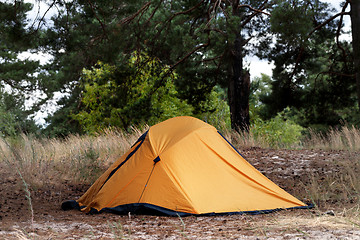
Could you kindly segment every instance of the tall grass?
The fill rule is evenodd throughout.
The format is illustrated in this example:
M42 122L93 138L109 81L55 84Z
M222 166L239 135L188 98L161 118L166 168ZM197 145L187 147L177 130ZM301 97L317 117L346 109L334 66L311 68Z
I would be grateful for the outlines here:
M308 186L304 186L307 190L309 195L316 205L317 204L321 203L323 207L329 206L332 204L347 206L351 205L360 206L360 152L360 129L353 126L343 126L339 129L333 128L326 133L317 133L311 130L308 137L303 140L302 144L302 148L309 149L315 149L329 151L338 151L333 154L338 154L338 157L331 160L324 160L325 164L329 165L327 169L329 172L325 173L319 172L320 173L311 174L311 181ZM345 212L348 214L359 214L359 212Z
M134 128L130 134L119 130L109 129L96 135L86 136L72 135L64 139L37 138L30 136L22 135L14 139L0 139L0 163L4 161L15 176L18 169L23 179L31 190L59 185L65 182L92 184L108 167L112 163L127 151L131 146L145 130ZM347 202L359 202L360 186L360 160L357 154L352 154L351 157L327 163L338 170L324 176L314 175L311 184L306 187L309 196L316 202L342 201ZM339 129L332 129L326 134L320 134L310 131L310 135L302 141L292 145L291 148L321 149L328 150L346 150L346 152L353 153L360 150L360 130L354 127L343 127ZM277 146L267 144L265 139L261 138L261 134L254 136L253 131L242 133L227 131L222 132L225 136L236 148L241 149L249 147L276 148L283 148L281 141Z
M232 144L234 146L237 148L246 148L257 147L264 148L281 149L285 148L292 149L298 149L302 147L302 143L297 140L293 142L285 142L280 136L271 137L269 133L262 134L251 129L249 130L251 131L237 132L229 130L223 130L223 134Z
M309 184L303 186L307 192L307 196L312 200L315 205L320 205L324 208L328 208L336 204L337 207L360 206L360 178L359 174L360 170L360 162L359 155L348 155L347 158L341 158L328 163L331 167L327 173L321 173L311 174L311 180ZM354 213L359 214L360 212Z
M360 151L360 129L353 126L349 127L343 125L340 129L332 128L326 133L320 133L316 132L311 129L308 130L309 135L302 137L299 142L295 137L293 142L286 142L281 138L275 137L269 141L269 133L267 132L262 133L257 130L250 129L248 132L235 132L227 129L223 130L223 133L226 138L231 141L234 146L238 148L255 147L279 149L311 149L334 150Z
M64 139L48 139L46 138L40 139L30 136L22 135L15 139L0 139L0 160L6 163L12 169L19 169L25 181L33 188L44 187L42 186L60 184L65 180L77 182L91 183L113 162L126 151L127 151L141 134L143 130L137 129L133 129L132 133L127 133L117 130L107 130L94 136L86 136L72 135Z
M350 127L346 126L342 126L340 129L332 128L325 134L321 133L317 133L310 130L309 136L302 142L305 148L317 149L332 150L341 150L360 151L360 129L353 126Z

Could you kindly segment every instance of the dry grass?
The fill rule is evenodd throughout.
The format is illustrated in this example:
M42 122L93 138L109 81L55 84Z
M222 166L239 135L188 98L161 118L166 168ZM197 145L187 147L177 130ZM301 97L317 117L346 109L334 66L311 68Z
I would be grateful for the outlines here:
M258 138L255 138L253 134L250 132L239 132L227 130L225 130L223 134L225 138L229 140L236 148L256 147L260 147L265 148L269 147L269 145L265 143Z
M309 136L305 138L300 142L295 143L288 146L292 149L311 149L334 150L341 150L356 151L360 151L360 129L353 126L349 127L348 126L344 126L339 129L332 128L325 134L316 132L310 129L309 132ZM252 131L248 132L236 132L230 131L225 129L223 134L227 139L231 141L234 146L238 148L243 147L255 147L268 148L281 149L285 146L280 142L274 145L270 145L264 138L259 137L255 137Z
M324 234L319 229L360 229L360 164L359 154L353 153L360 150L360 130L353 127L344 127L338 130L333 129L326 135L311 133L309 137L295 148L334 150L346 150L339 153L339 159L326 162L333 171L313 174L310 183L303 187L306 191L305 195L321 208L310 209L308 214L297 215L289 214L269 215L260 219L245 216L238 216L239 220L228 220L219 222L220 229L231 228L236 225L237 229L266 238L270 236L281 236L286 233L291 237L309 238L313 236L319 239ZM90 184L98 178L112 162L125 153L145 130L134 128L130 134L114 129L107 130L94 136L85 136L73 135L63 139L40 139L29 136L22 135L15 139L0 139L0 162L6 162L9 167L19 171L26 190L31 208L31 197L30 192L38 188L48 188L68 182ZM256 138L250 133L236 133L228 131L223 134L237 148L257 147L268 148L268 144L260 138ZM146 232L149 228L140 229L144 225L138 222L123 227L120 222L111 224L108 222L107 230L116 238L120 239L130 237L137 232ZM191 222L191 218L185 219L177 218L165 221L179 221L176 230L182 238L186 238L194 232L207 226L211 228L212 224L195 221ZM35 239L34 229L29 229L29 233L24 230L18 230L15 236L19 239ZM335 217L324 213L324 209L333 209L336 205ZM203 218L207 221L215 221L211 218ZM298 231L297 236L293 231ZM161 226L157 222L156 226Z
M310 131L310 136L304 140L303 144L305 148L315 149L334 150L343 150L356 151L360 151L360 129L353 126L349 127L348 126L344 126L339 129L331 128L327 134L315 133L314 131Z
M320 235L323 229L351 229L358 228L359 219L347 216L340 212L334 216L324 213L319 212L315 212L309 209L308 214L287 214L281 213L268 216L260 221L254 221L250 220L248 224L251 229L255 231L266 233L267 232L280 232L284 233L289 232L293 232L299 230L299 233L304 233L307 240L310 236L306 236L306 230L312 229L316 231L316 229ZM288 239L305 239L300 236L294 236ZM329 238L324 237L325 240Z
M16 139L0 139L0 161L6 162L9 167L18 170L30 189L45 188L64 183L64 181L76 183L84 183L91 184L119 157L124 154L145 130L134 128L131 133L125 133L121 131L112 129L107 130L94 136L86 136L72 135L64 139L40 139L25 135L21 135ZM334 170L330 173L313 174L311 184L306 186L307 194L316 204L320 202L332 204L338 202L360 206L359 196L360 192L360 159L356 153L347 158L341 158L337 161L328 162ZM331 150L346 150L346 152L360 151L360 130L353 127L344 127L338 130L333 129L326 135L311 133L309 137L296 148L305 148ZM254 137L251 133L236 133L228 131L223 134L236 148L257 147L269 147L266 142Z
M65 139L38 139L30 136L22 135L16 139L5 140L0 138L0 161L6 162L9 167L18 169L27 183L34 189L47 186L59 184L65 180L79 182L92 183L110 164L127 151L141 134L143 130L134 129L130 134L115 130L107 130L95 136L84 136L74 135L70 136Z
M145 130L133 128L132 133L125 133L119 130L111 129L106 130L94 136L86 136L72 135L64 139L39 139L26 135L22 135L16 139L8 140L0 139L0 160L7 162L11 166L15 165L21 170L26 169L25 179L28 180L27 174L32 174L39 182L34 185L45 183L45 182L57 177L54 173L64 178L85 181L84 175L92 175L82 171L98 171L95 169L106 167L129 149L129 148ZM293 146L293 148L360 151L360 130L354 127L345 127L338 129L332 129L326 134L321 134L310 131L310 136L300 143ZM224 136L237 148L255 147L268 148L270 147L268 143L259 137L255 138L253 134L246 132L240 133L227 130L223 132ZM51 171L53 176L48 176Z
M308 196L312 199L315 204L320 205L324 208L332 207L335 204L339 206L360 206L360 177L358 173L360 172L360 162L359 155L349 155L349 158L341 158L338 160L334 160L328 163L330 166L332 171L313 174L311 180L309 187L304 186L307 191Z
M310 130L310 136L303 141L303 148L310 149L318 149L330 151L343 151L337 153L340 157L329 162L331 171L326 173L321 173L313 174L310 186L308 189L308 194L316 204L322 203L323 206L334 204L340 204L346 206L354 206L359 208L360 204L360 174L360 155L355 153L360 150L360 129L353 127L344 126L339 129L331 129L327 134L316 133ZM355 211L346 212L346 215L352 215L357 214L355 218L359 218L359 209Z

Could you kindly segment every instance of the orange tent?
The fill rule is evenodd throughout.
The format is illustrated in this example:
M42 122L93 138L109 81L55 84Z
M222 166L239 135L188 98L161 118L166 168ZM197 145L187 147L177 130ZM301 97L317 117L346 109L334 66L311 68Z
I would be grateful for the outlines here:
M108 211L123 214L131 213L147 214L186 215L193 214L256 213L288 208L306 207L306 205L279 187L258 171L242 157L240 153L212 126L202 121L192 117L175 117L153 126L145 133L139 139L130 150L117 160L88 190L79 200L66 202L62 204L63 209L77 208L84 212L97 212Z

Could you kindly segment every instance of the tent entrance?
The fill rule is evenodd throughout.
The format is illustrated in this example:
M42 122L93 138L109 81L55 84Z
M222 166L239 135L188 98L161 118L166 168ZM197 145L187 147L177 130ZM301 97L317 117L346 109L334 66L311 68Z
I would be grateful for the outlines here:
M160 160L160 157L159 156L157 157L153 160L154 163L151 171L144 187L140 196L140 197L138 201L139 204L146 188L153 173L154 169L156 165Z

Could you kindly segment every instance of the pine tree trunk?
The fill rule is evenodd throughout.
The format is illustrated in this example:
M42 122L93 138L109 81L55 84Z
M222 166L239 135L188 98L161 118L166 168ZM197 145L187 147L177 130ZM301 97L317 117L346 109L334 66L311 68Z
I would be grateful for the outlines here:
M228 91L229 103L230 106L231 124L232 129L239 131L248 131L249 125L249 103L250 81L250 76L248 72L243 72L243 46L242 37L240 33L236 37L232 51L232 75L230 79Z
M360 111L360 0L353 0L350 2L351 6L351 15L352 35L352 39L353 51L354 59L355 73L357 88L358 106Z

